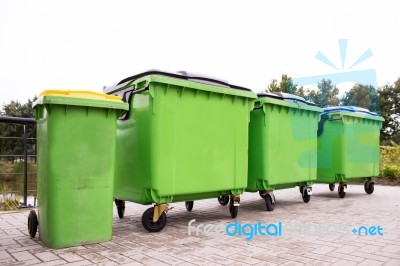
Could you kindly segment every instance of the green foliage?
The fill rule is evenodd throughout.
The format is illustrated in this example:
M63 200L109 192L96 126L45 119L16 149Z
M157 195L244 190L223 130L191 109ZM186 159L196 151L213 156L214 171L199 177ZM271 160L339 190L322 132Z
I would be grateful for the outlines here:
M309 101L313 102L321 107L344 105L342 106L356 106L365 108L371 111L380 113L385 120L383 123L381 134L381 141L382 145L393 145L390 143L400 143L400 78L392 84L388 84L376 90L373 86L369 85L356 84L339 100L339 89L329 80L324 79L318 83L318 90L307 89L300 87L293 83L292 78L285 73L279 82L274 78L265 90L268 92L284 92L294 94L302 97Z
M379 96L377 91L372 85L366 85L356 84L347 92L346 92L344 96L341 100L341 105L348 106L355 106L365 108L371 111L375 112L379 112Z
M383 123L381 134L381 139L382 143L387 144L394 142L398 144L400 143L400 78L393 84L388 84L382 87L378 90L380 101L380 109L382 117L386 120Z
M0 154L3 155L23 155L23 139L17 139L14 137L22 137L24 132L23 131L23 125L19 124L4 123L0 123ZM34 101L36 100L36 96L33 100L28 99L28 101L24 104L22 104L17 101L11 101L9 104L5 104L0 112L1 116L19 117L30 118L34 118L35 116L34 110L32 106ZM27 138L36 138L36 125L26 125L27 133ZM34 153L35 146L35 142L30 141L28 147L28 154ZM9 157L5 157L9 160L13 161L16 158ZM6 139L1 137L6 137Z
M386 178L392 181L395 180L400 180L400 166L394 165L385 165L381 171L381 175Z
M271 82L267 87L266 92L283 92L297 95L306 99L307 101L311 101L322 107L339 105L339 100L338 96L339 92L338 88L329 80L323 79L318 85L318 90L316 91L308 89L306 90L303 86L299 87L293 83L293 78L285 74L281 76L281 80L278 85L278 81L274 78Z
M0 182L22 182L24 178L24 162L15 163L5 162L0 162ZM37 164L28 163L28 170L27 168L29 182L36 182L37 176Z
M295 94L297 90L297 86L293 83L293 81L291 77L285 74L283 74L279 83L279 85L276 79L273 79L269 85L267 87L266 91L271 92L283 92L291 94Z
M338 96L339 92L338 88L328 79L323 79L322 81L318 83L318 91L314 93L311 97L311 100L320 107L335 106L339 105L339 100Z
M390 180L400 180L400 146L396 145L394 146L382 146L381 149L380 173L380 176L386 178Z

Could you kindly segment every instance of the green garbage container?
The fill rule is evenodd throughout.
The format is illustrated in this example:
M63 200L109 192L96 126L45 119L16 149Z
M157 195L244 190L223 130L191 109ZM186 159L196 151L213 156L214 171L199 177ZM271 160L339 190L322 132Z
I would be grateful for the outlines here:
M118 212L122 218L124 214L124 200L147 205L155 202L154 207L148 209L142 216L142 225L149 231L161 231L166 224L166 212L169 208L167 203L185 201L188 212L192 210L194 200L216 197L226 205L230 199L229 209L232 217L236 217L239 204L239 196L247 187L248 129L249 118L256 96L251 90L229 84L222 80L186 72L171 73L151 70L123 80L116 85L105 88L104 93L120 95L130 105L129 112L117 122L117 145L115 183L114 193L116 200Z
M35 107L37 123L38 189L38 218L34 210L30 214L28 220L29 232L34 238L39 221L39 237L46 246L53 248L59 248L90 243L96 243L110 240L112 235L114 158L115 154L116 122L122 110L128 110L128 105L122 102L119 97L87 91L62 91L52 90L43 92L35 103Z
M275 209L275 197L273 193L274 190L283 189L299 186L302 197L304 202L309 202L312 191L312 185L316 179L317 167L317 127L319 116L322 110L314 104L306 101L301 97L285 93L259 93L254 109L251 113L250 127L249 132L249 153L248 176L248 185L246 191L253 192L259 191L261 197L265 199L266 207L269 212Z
M363 108L348 106L333 107L325 108L321 116L318 133L318 164L317 183L329 183L329 188L332 192L335 188L335 183L339 183L338 190L339 197L344 198L346 194L347 182L352 181L365 181L364 187L367 194L372 194L374 190L374 180L379 176L379 160L380 156L379 145L380 130L382 126L383 118L378 114Z

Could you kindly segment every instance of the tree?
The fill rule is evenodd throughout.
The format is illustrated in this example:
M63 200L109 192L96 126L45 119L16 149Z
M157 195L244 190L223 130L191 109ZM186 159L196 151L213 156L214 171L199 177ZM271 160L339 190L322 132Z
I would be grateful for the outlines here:
M323 79L318 85L318 90L305 89L303 86L299 87L295 84L290 76L283 74L279 83L279 85L277 79L273 79L267 87L266 92L283 92L297 95L304 98L305 100L313 102L319 106L322 107L339 105L339 97L338 99L339 89L329 80Z
M374 112L379 112L379 96L377 91L372 85L366 85L356 84L349 90L351 91L346 92L344 96L341 100L341 105L352 106L362 107Z
M23 143L22 139L15 139L23 136L23 126L19 124L1 123L0 130L0 150L1 154L6 155L23 155ZM34 110L32 106L34 101L36 100L36 96L33 100L28 99L27 103L23 104L17 101L12 101L8 104L5 104L0 112L0 115L5 116L15 117L34 118L35 116ZM27 133L27 138L36 138L36 127L33 125L26 125ZM1 139L1 137L5 137L9 139ZM30 149L33 149L31 144L29 145ZM34 151L28 150L29 153Z
M394 84L388 84L380 88L378 91L380 102L380 109L382 117L386 120L383 123L381 134L381 141L386 144L392 141L398 144L400 143L400 77Z
M283 74L281 77L281 80L278 86L278 83L276 79L273 79L269 85L267 87L266 91L271 92L283 92L291 94L295 94L297 90L297 88L296 84L293 83L293 79L289 76L287 74Z
M278 84L276 79L272 79L270 84L267 87L265 91L268 92L279 92L280 90L280 86Z
M312 90L308 92L309 100L311 100L316 104L321 107L334 106L339 105L339 100L338 96L339 92L338 88L328 79L323 79L322 81L318 83L318 89L316 92Z

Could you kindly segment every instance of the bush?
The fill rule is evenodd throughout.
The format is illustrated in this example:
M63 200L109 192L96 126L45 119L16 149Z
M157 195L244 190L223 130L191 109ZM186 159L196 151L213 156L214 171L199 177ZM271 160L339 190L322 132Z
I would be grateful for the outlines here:
M381 149L380 173L380 177L386 178L390 180L400 180L400 146L382 146Z
M399 179L400 181L400 167L396 165L384 165L382 170L381 171L381 175L386 178L393 181Z

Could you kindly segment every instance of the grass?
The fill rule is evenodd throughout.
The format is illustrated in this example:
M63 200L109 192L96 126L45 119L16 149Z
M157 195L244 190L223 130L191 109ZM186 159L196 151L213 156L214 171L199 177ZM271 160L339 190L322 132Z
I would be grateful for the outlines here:
M20 197L17 195L13 193L8 192L12 189L5 185L4 184L1 188L0 193L0 211L10 211L18 209L20 205Z
M20 205L20 202L23 189L24 173L24 163L22 162L15 163L5 162L0 162L0 211L9 211L18 209ZM28 163L28 189L36 190L37 170L37 164Z
M24 162L13 163L7 162L0 162L0 182L22 182L24 178ZM37 164L29 163L28 164L28 178L29 182L36 182L37 174Z

